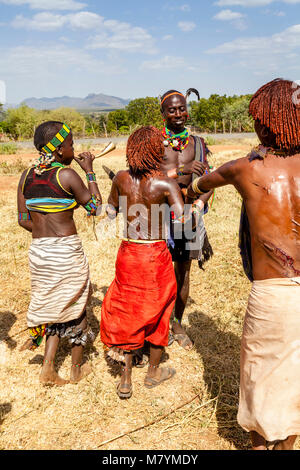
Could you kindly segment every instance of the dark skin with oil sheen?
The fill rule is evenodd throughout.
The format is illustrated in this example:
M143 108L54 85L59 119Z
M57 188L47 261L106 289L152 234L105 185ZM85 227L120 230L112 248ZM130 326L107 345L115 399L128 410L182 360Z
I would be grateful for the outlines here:
M165 174L176 166L177 170L181 165L184 165L183 170L184 175L175 179L181 188L184 195L186 195L186 189L192 181L193 173L200 177L209 166L203 163L195 161L195 146L194 139L191 135L189 143L183 151L176 151L169 145L166 149L162 165L162 169ZM163 102L162 114L166 122L167 128L175 134L182 132L185 128L188 117L187 102L183 96L177 94L169 97ZM177 297L175 305L175 318L181 322L189 294L191 260L182 262L175 262L174 266L177 283ZM185 349L192 349L192 344L179 322L172 321L172 331L176 334L183 334L186 338L184 342L178 341ZM208 201L212 194L212 192L200 197L204 204ZM192 202L187 199L186 203Z
M161 217L153 224L155 233L151 233L151 206L155 204L159 205L164 204L171 206L176 218L183 214L184 208L184 203L181 191L179 187L175 181L163 175L157 175L140 178L136 177L129 170L118 172L114 179L109 197L108 202L118 213L121 208L119 205L119 196L126 197L127 205L127 210L126 217L128 225L139 216L142 221L140 225L136 229L135 239L144 240L157 240L164 239L164 228L163 221ZM163 379L171 378L171 369L167 368L158 368L163 350L161 346L157 346L150 344L150 358L148 370L146 378L153 379L159 381ZM132 385L131 378L131 371L133 354L125 354L125 368L122 373L119 388L120 393L126 393L130 390ZM141 218L139 210L138 213L133 206L137 204L145 206L145 213Z
M208 176L203 176L198 184L199 188L204 191L230 184L234 186L242 197L245 204L250 226L252 259L254 280L262 280L276 278L292 278L300 275L300 153L285 158L268 153L264 160L256 159L251 161L250 156L226 163ZM263 146L276 148L275 139L268 129L257 121L255 125L256 132ZM253 450L266 450L266 440L256 432L251 432ZM274 448L278 450L288 450L292 449L297 436L290 436L285 440L277 443ZM188 194L195 198L191 185L188 189Z

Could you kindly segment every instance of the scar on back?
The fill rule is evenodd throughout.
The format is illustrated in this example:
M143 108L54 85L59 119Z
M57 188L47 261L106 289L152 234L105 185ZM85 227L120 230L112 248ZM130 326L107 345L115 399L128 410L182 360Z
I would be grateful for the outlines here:
M255 182L252 182L253 186L254 184L255 186L260 188L267 192L267 194L270 194L271 191L270 188L268 188L259 184Z
M278 258L285 267L290 269L291 270L298 276L300 275L300 270L298 270L294 267L295 261L295 260L281 249L269 242L263 242L263 246L268 250L274 254L276 258Z

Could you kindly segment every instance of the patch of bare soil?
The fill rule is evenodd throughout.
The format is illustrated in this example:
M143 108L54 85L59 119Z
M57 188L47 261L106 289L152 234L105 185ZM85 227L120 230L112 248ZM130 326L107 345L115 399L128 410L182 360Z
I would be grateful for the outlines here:
M5 176L0 175L0 184L1 192L4 192L17 191L18 182L19 180L19 176L11 176L3 175Z

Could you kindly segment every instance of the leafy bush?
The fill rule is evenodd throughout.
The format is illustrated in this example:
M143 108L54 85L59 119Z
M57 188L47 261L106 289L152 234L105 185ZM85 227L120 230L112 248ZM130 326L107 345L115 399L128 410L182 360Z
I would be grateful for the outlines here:
M216 145L216 141L213 137L209 136L206 136L205 138L205 142L208 146L215 145Z
M0 154L6 154L8 155L15 154L17 150L17 145L13 143L2 143L4 144L0 144Z
M23 172L28 166L27 164L23 162L19 157L16 161L9 162L3 161L5 162L0 162L0 174L19 174Z

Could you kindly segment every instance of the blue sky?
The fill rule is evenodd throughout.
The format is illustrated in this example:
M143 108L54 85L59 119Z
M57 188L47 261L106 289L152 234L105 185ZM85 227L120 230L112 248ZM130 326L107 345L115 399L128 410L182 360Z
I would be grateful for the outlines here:
M132 0L0 0L0 80L5 80L8 103L17 103L28 97L51 97L64 95L83 97L90 93L103 93L131 99L144 96L156 96L173 87L183 91L190 87L197 87L202 97L208 97L211 93L230 94L252 93L264 83L276 77L282 77L294 80L300 79L300 0L154 0L150 1Z

